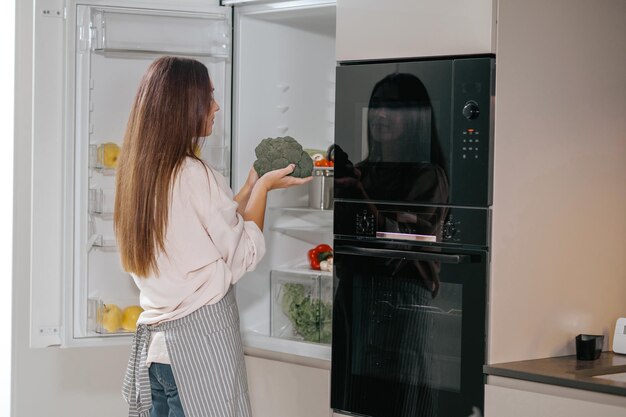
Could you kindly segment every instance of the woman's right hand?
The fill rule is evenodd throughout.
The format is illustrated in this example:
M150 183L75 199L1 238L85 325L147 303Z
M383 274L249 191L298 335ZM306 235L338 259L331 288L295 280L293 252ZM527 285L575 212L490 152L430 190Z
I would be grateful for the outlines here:
M268 172L261 177L256 183L260 184L268 191L275 189L288 188L294 186L302 185L312 180L312 176L305 178L297 178L289 175L295 170L295 164L291 164L286 167Z

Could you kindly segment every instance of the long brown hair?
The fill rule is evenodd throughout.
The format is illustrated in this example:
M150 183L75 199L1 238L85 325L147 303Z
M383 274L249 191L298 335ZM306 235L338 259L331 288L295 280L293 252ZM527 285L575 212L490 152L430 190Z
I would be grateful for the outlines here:
M164 251L164 245L172 183L185 157L197 158L193 151L199 147L207 129L209 112L212 104L212 86L206 66L196 60L174 57L162 57L152 63L142 78L131 110L117 167L114 218L114 227L123 269L141 277L147 277L151 273L158 273L157 260L158 251Z

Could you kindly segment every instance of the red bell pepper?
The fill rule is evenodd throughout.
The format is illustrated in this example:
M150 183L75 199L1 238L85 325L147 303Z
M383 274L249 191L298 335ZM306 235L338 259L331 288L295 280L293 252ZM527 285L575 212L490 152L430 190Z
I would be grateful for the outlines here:
M326 244L321 244L308 251L308 255L309 263L311 268L316 270L320 270L320 262L329 258L333 256L332 247Z

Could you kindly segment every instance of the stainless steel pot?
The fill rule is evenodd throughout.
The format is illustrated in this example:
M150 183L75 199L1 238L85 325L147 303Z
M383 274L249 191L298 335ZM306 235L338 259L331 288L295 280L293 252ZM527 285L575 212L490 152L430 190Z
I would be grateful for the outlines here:
M315 167L312 174L313 178L309 185L309 207L322 210L333 209L333 191L334 169L327 167Z

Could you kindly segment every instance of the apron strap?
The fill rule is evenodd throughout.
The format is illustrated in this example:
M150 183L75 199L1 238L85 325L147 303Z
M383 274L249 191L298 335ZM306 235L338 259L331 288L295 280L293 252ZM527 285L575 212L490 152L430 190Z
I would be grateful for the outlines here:
M144 324L138 326L134 336L128 363L124 379L122 390L122 394L124 398L129 405L129 417L148 417L151 409L152 403L150 384L148 369L146 365L147 357L148 344L150 337L150 329Z

